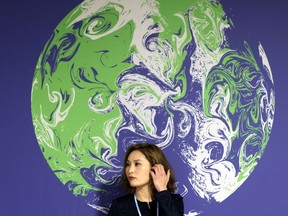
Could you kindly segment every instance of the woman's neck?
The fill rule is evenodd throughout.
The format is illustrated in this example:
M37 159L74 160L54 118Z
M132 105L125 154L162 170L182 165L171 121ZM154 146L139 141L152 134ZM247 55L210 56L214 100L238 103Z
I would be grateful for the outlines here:
M151 202L153 197L152 196L152 192L150 188L147 186L143 186L145 187L137 187L136 190L136 194L137 200L141 201L142 202Z

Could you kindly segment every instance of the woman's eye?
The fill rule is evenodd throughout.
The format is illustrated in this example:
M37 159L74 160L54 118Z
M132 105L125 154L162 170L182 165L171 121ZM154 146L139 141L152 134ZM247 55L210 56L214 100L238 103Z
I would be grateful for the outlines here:
M135 163L135 167L136 166L142 165L139 163Z
M127 163L126 162L125 167L129 167L130 165L131 164Z

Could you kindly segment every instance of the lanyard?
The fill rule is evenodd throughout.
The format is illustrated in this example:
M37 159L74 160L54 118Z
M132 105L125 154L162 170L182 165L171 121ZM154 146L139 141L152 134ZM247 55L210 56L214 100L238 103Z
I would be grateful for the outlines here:
M139 206L137 200L135 192L134 194L134 199L135 205L137 209L138 213L139 216L142 216ZM159 204L157 200L157 216L159 216Z

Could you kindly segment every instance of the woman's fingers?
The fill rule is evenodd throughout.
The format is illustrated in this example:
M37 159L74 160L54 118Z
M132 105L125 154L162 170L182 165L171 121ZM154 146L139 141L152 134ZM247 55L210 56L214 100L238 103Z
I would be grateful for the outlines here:
M151 168L153 169L155 173L160 174L166 174L164 167L162 164L156 164Z
M170 175L170 170L166 171L168 172L166 173L163 165L161 164L155 164L151 169L151 174L154 185L157 191L167 190L167 185L169 181Z

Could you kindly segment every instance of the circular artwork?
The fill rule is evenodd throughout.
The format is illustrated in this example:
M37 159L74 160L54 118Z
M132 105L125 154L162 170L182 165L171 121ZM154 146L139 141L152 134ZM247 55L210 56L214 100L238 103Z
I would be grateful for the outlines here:
M98 215L106 215L112 199L123 194L119 183L122 167L122 162L127 146L137 143L146 142L158 145L167 156L176 174L178 191L184 198L186 215L200 215L208 205L220 203L232 194L248 177L254 169L265 150L272 128L275 107L273 78L267 58L261 43L254 51L245 40L242 48L231 47L226 33L233 25L220 4L215 0L164 0L87 0L76 7L61 21L46 44L36 66L32 87L32 117L37 139L44 156L52 170L59 179L72 193L97 210Z

